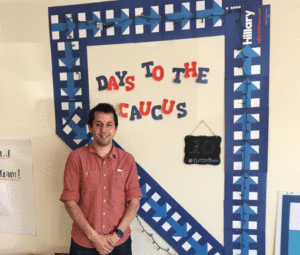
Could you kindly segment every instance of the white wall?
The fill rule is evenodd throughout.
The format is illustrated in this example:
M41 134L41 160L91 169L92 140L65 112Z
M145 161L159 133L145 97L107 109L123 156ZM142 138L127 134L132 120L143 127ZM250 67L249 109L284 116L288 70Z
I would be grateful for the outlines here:
M58 201L62 188L62 180L65 161L70 151L68 147L55 133L55 120L51 60L48 18L48 7L92 2L75 0L71 1L63 0L42 1L26 0L0 0L0 78L1 84L0 103L1 115L0 139L31 139L33 148L33 174L35 194L36 224L36 236L9 234L0 234L0 253L39 253L50 254L54 252L63 251L69 247L71 222L61 202ZM297 18L300 10L300 3L295 0L286 3L279 0L268 0L263 3L271 5L270 91L269 148L267 193L266 254L273 255L277 204L277 192L282 190L299 191L300 176L298 172L299 138L298 128L300 124L300 118L297 110L299 106L300 89L296 81L300 54L296 44L300 37ZM158 138L168 136L166 147L161 145L151 151L160 155L166 151L176 142L179 150L184 146L180 139L191 132L202 118L206 121L215 133L222 136L224 132L222 110L220 108L205 109L205 101L195 102L191 100L187 117L180 120L173 116L158 122L150 118L131 122L127 119L120 119L120 129L116 139L123 147L133 153L138 161L166 190L223 244L223 207L224 177L222 165L212 169L193 166L187 169L184 165L174 165L170 168L162 162L149 161L148 151L145 146L138 147L139 141L135 146L128 141L124 134L128 134L135 139L144 138L148 144L153 135L142 131L144 127L149 125L157 132ZM162 251L157 251L150 238L139 232L141 228L135 220L133 224L134 253L139 254L166 254ZM123 68L124 62L118 66L114 60L105 61L107 69L102 71L107 75L116 71L129 70L136 75L145 74L140 70L141 58ZM159 53L151 58L167 68L176 67L181 63L195 60L192 56L182 59L171 58L167 61ZM136 84L136 92L124 102L137 105L140 100L150 100L159 102L161 98L152 94L147 95L139 94L137 87L147 89ZM220 84L214 74L214 65L207 62L210 55L203 53L202 63L211 69L207 89L211 89L216 84ZM172 96L186 101L184 94L172 91L168 84L160 82L162 96L170 100ZM186 194L178 189L178 183L185 192L191 185L201 194L186 201ZM179 142L170 137L176 132L168 133L170 125L180 125ZM96 63L90 62L90 79L100 74ZM218 175L218 187L209 187L213 177L212 170ZM91 98L91 105L95 105L99 99L99 92L94 92L95 96ZM209 134L205 128L197 130L194 135ZM218 37L213 43L219 46L223 44L223 37ZM153 43L151 47L155 51L161 48L161 44ZM204 115L210 110L218 115L211 117ZM112 92L116 99L111 99L115 105L118 101L117 94ZM196 96L207 91L197 89ZM189 171L194 174L183 175L182 171ZM224 58L223 47L220 53L223 62ZM176 156L176 160L181 157L180 151ZM196 108L206 110L197 113ZM147 86L156 86L147 81ZM169 246L160 241L162 246ZM193 82L185 86L193 86ZM177 182L183 178L182 184ZM90 80L90 90L93 85ZM137 50L129 49L132 53ZM218 69L223 70L222 64ZM183 81L179 86L185 85ZM198 48L197 43L193 47ZM139 77L141 81L145 78Z

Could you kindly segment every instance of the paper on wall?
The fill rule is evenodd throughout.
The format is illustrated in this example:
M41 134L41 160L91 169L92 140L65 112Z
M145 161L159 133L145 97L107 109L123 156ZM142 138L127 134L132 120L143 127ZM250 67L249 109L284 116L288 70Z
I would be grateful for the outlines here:
M28 140L0 140L0 232L5 233L14 233L35 235L35 221L34 198L32 171L32 155L31 142Z
M9 189L9 187L7 183L0 183L0 217L3 217L8 216L11 214L12 210L12 204Z

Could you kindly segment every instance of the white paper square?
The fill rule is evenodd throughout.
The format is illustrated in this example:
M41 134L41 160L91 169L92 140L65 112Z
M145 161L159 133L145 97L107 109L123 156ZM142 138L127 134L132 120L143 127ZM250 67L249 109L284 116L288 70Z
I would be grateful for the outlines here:
M176 221L178 221L181 217L176 211L172 216L172 218Z
M260 107L260 99L258 98L253 98L255 99L251 99L251 107L255 108L256 107Z
M235 131L234 134L234 140L242 140L243 138L243 132L241 131Z
M167 222L165 222L162 226L162 228L166 231L168 231L171 227L171 225Z
M188 251L192 246L187 242L185 242L182 246L184 250Z
M254 161L250 162L250 170L259 170L259 162L257 161Z
M289 229L292 230L296 230L300 231L300 203L290 203L290 214Z
M147 203L145 203L142 207L143 210L147 212L151 209L151 206Z
M232 228L235 229L241 229L241 221L233 221L232 224Z
M196 233L192 235L193 239L198 242L202 237L197 231Z
M142 25L136 25L135 28L136 34L143 34L144 32L144 26Z
M72 131L71 127L67 125L68 126L64 126L66 127L62 130L67 134L68 134Z
M51 22L52 24L56 24L60 22L59 21L58 15L51 15Z
M251 74L253 75L257 75L261 73L261 66L259 65L255 65L251 66Z
M258 193L256 192L249 192L249 200L258 200Z
M152 199L156 202L161 198L160 195L159 195L156 193L155 193L152 195Z
M243 108L243 100L241 99L238 99L234 100L234 108L239 109L239 108Z
M236 170L242 170L242 162L234 162L233 165L233 169Z
M251 221L249 221L248 226L249 230L250 229L256 230L257 228L257 222Z
M61 103L62 110L69 110L69 103L68 102L65 102Z
M253 139L260 139L260 131L256 130L257 131L251 131L250 134L250 138Z
M67 81L67 73L66 72L62 72L61 74L60 72L60 80L63 81Z

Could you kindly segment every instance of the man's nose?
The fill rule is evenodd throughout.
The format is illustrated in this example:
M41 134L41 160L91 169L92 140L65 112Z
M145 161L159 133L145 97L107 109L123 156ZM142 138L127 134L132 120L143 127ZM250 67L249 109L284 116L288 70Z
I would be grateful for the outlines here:
M105 125L103 125L100 130L101 132L105 132L107 129Z

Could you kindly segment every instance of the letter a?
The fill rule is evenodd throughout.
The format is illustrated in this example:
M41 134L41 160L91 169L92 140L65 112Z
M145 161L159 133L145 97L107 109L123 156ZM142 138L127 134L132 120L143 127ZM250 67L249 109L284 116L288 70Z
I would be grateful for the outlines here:
M109 80L107 90L110 91L112 90L112 87L114 87L114 90L119 90L119 85L118 85L116 80L114 76L111 76Z

